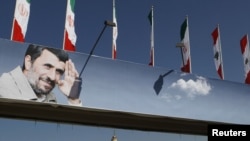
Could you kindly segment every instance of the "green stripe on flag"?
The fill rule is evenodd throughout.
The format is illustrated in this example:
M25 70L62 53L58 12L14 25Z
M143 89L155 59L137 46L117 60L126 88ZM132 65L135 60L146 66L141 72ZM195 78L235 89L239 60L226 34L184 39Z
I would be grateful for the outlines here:
M70 0L70 2L71 10L74 11L75 1L76 0Z
M184 39L187 26L187 19L184 19L186 20L182 23L180 32L181 40L183 40Z

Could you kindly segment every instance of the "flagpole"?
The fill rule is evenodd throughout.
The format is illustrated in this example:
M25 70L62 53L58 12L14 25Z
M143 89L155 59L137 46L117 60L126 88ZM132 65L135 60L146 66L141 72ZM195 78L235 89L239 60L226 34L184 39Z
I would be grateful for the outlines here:
M152 50L152 66L154 66L154 16L153 12L154 14L153 9L154 8L152 5L152 34L151 32L152 36L151 34L152 38L151 44Z
M114 28L113 26L112 37L112 59L116 59L116 45L115 41L116 43L115 39L114 34L118 34L113 32L117 32L117 29L114 29L118 27L116 25ZM116 21L116 17L115 4L115 0L113 0L113 23L117 24Z
M153 12L153 5L152 5L149 17L150 18L149 21L150 19L151 28L150 43L150 61L149 65L152 66L154 66L154 27Z
M114 59L114 26L112 29L112 59ZM113 0L113 23L114 21L115 15L114 14L115 10L114 12L115 6L115 0Z
M64 33L63 42L63 50L65 50L65 41L66 33L66 29L64 29Z
M192 67L191 60L191 52L190 41L189 30L189 26L188 15L186 15L187 25L188 39L188 44L189 58L189 64L190 62L189 67L190 68L189 73L192 73L192 69L191 65Z
M247 38L247 47L248 49L247 50L249 51L249 43L248 34L246 34ZM249 54L250 55L248 51L247 58L248 59L250 58Z
M13 30L14 26L14 19L16 18L13 18L12 28L11 33L11 40L13 40L13 36L14 28Z
M246 57L249 62L250 55L249 57L249 43L248 34L246 34L247 38L247 50L246 48L247 52L245 53L247 53ZM249 81L248 74L248 73L246 73L245 79L245 83L248 84L249 84L249 82L248 79ZM249 63L245 64L248 65L249 68ZM249 72L249 70L247 71ZM246 66L245 65L245 67L246 67ZM246 70L246 69L245 68L245 70Z

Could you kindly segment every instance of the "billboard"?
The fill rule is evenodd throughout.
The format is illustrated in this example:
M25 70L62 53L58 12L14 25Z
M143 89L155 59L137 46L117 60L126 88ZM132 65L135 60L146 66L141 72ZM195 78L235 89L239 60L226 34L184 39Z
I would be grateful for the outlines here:
M23 79L19 85L16 81L9 82L2 79L7 77L14 79L14 77L10 71L15 70L19 65L20 71L24 63L26 50L30 47L31 43L23 43L8 41L10 40L0 39L0 83L0 98L10 98L28 100L44 101L44 97L36 96L40 98L34 99L34 86L30 87L31 90L23 90L27 93L22 93L23 89L21 86L28 84L37 79L46 82L41 82L40 86L46 90L52 89L53 94L57 104L110 110L115 111L120 111L138 114L145 114L192 119L210 121L241 124L250 124L250 105L249 101L250 97L250 86L245 84L207 78L194 74L184 73L170 68L152 67L146 65L130 62L97 56L92 56L80 77L82 79L81 83L75 83L75 79L71 77L77 77L76 72L80 73L89 54L74 52L67 52L74 66L61 63L57 65L52 65L55 58L44 57L45 60L48 59L46 63L35 62L37 66L42 65L50 72L45 75L35 76L30 81ZM10 88L11 91L19 91L18 97L8 96L11 92L4 92L4 86L10 85L8 83L19 86ZM59 80L54 82L45 78L52 77ZM30 61L30 65L26 65L29 69L35 61ZM32 96L21 97L32 92ZM33 73L42 69L33 69ZM62 69L64 73L59 77L54 77L61 74ZM29 72L21 76L27 77ZM19 73L16 79L21 79ZM68 99L79 100L73 102ZM72 93L80 95L77 96L71 95ZM59 49L48 47L61 51L63 50ZM72 82L69 86L65 84ZM29 58L25 61L29 62ZM23 71L18 72L23 74ZM71 87L64 87L61 85ZM65 75L68 75L67 79Z

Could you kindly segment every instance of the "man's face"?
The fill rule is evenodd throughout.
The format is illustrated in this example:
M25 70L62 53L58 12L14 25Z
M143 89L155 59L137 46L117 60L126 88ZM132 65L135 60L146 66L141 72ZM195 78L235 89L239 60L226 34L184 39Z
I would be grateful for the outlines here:
M65 69L65 63L61 61L52 53L47 50L44 50L41 55L41 56L36 59L31 66L27 73L27 78L32 87L36 94L47 94L52 91L52 90L55 86L55 85L58 81L62 75Z

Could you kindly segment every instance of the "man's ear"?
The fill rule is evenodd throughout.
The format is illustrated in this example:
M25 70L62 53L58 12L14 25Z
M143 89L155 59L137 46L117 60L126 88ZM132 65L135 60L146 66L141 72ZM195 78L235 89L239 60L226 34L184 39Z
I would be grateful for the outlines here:
M25 58L25 63L24 61L25 65L24 63L25 67L25 70L29 70L31 67L32 66L31 57L30 55L26 55Z

